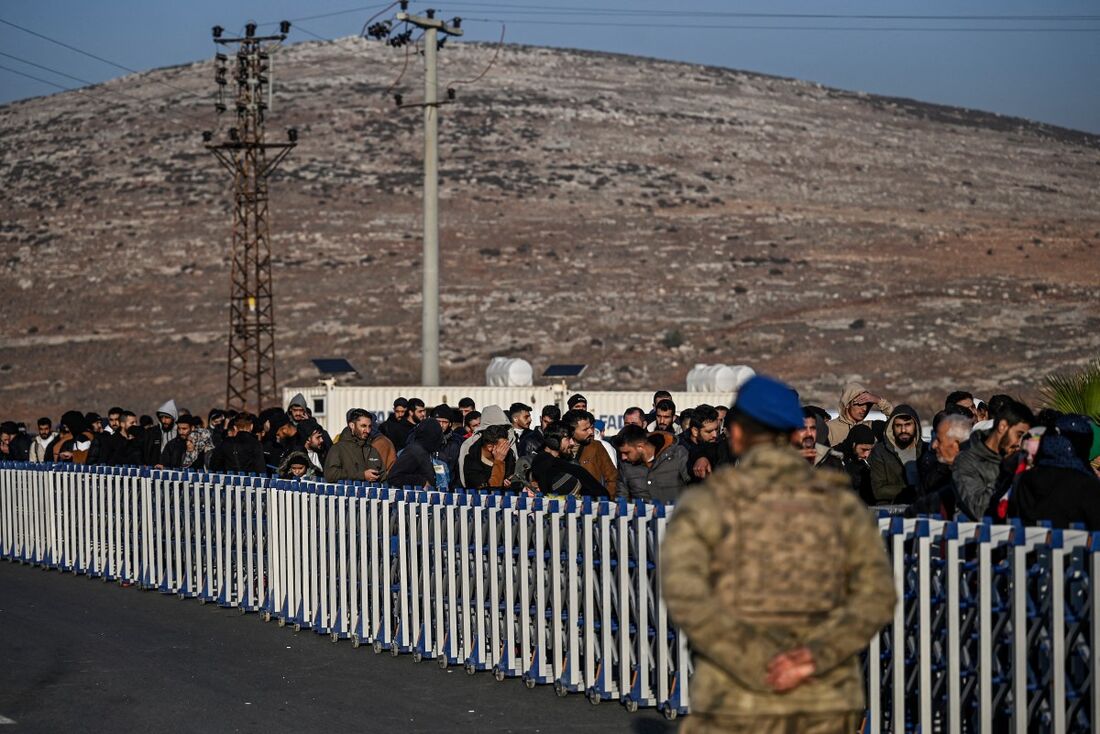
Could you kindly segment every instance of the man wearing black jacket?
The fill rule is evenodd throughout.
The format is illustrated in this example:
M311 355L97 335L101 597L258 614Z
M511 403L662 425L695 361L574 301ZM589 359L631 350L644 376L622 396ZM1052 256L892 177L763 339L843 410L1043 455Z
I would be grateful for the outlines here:
M158 409L156 414L160 426L154 425L142 435L142 463L148 466L163 465L162 455L168 443L176 437L177 431L175 423L179 416L174 400L169 400Z
M540 492L546 495L575 495L597 497L607 497L607 491L590 473L569 459L572 452L577 447L572 438L572 432L561 422L553 422L543 430L543 445L541 451L536 454L531 464L531 474Z
M379 426L379 432L391 441L397 451L402 450L405 446L409 434L413 427L406 419L409 403L404 397L399 397L393 401L393 410L390 416Z
M177 469L182 468L184 455L187 450L187 441L193 427L192 418L187 415L180 417L176 424L177 435L166 444L161 454L161 459L156 468L166 468Z
M231 428L231 433L216 447L211 458L210 471L233 471L260 474L266 473L263 449L260 442L252 432L254 419L250 414L242 413L235 418Z

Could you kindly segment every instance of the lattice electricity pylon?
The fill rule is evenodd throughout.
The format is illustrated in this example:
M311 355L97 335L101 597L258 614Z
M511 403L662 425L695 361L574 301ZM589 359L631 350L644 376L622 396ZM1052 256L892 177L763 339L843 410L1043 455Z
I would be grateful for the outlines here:
M265 117L272 100L272 54L286 38L291 23L282 21L279 35L256 36L256 23L245 25L245 37L223 38L224 28L213 27L213 40L224 47L235 46L236 126L228 129L228 140L214 144L212 131L202 133L206 146L233 176L235 193L232 232L231 280L226 405L229 409L261 411L266 404L278 403L270 240L268 226L268 177L296 144L298 131L289 129L287 142L267 142L265 132ZM229 56L219 51L216 55L217 112L227 112L226 95Z

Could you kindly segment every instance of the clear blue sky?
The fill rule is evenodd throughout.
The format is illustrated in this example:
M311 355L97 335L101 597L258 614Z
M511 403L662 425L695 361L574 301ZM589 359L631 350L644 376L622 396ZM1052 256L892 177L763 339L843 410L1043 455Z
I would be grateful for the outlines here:
M891 0L842 2L838 0L683 0L672 2L651 0L457 0L451 3L412 3L414 12L436 6L444 17L463 15L467 40L496 41L501 25L473 19L503 19L507 24L506 41L627 53L722 66L811 80L836 87L982 109L1100 133L1100 3L1095 0L967 0ZM384 4L346 0L289 1L193 0L182 2L51 0L0 3L0 17L138 71L211 57L210 27L216 23L236 30L247 20L300 19L290 41L313 40L307 31L331 38L356 34L374 10L339 11ZM79 83L10 58L14 56L90 81L103 81L125 72L0 23L0 64L70 87ZM53 87L0 70L0 103L56 91ZM733 13L912 16L921 18L783 17L747 17ZM1006 16L1046 16L1041 20L1007 21ZM873 31L829 30L823 28L876 27ZM1053 32L1054 28L1095 29L1091 32ZM964 20L927 16L987 16ZM994 32L987 29L1045 29L1041 30ZM617 10L630 14L596 13Z

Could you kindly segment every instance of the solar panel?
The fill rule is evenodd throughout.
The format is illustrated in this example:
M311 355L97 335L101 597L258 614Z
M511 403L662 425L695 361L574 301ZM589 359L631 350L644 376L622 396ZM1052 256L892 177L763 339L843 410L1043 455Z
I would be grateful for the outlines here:
M586 370L587 365L583 364L562 364L560 365L550 365L542 374L543 377L552 378L578 377Z
M326 358L324 359L313 359L311 360L320 373L325 374L335 374L354 373L358 374L358 372L346 359L338 358Z

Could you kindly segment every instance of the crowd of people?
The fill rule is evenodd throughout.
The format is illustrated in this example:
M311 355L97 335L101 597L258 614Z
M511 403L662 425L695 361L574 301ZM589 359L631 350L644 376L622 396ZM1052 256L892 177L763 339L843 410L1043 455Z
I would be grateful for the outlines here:
M24 424L0 423L0 460L117 465L254 473L296 479L350 480L450 490L461 487L560 496L640 499L668 503L721 467L738 463L727 436L731 416L727 406L698 405L679 410L668 391L657 391L649 408L631 407L623 415L623 429L605 437L583 394L571 395L564 412L555 404L536 408L520 403L478 409L473 400L465 397L456 406L428 406L419 398L397 397L387 418L376 426L374 413L361 408L347 412L345 429L332 438L313 417L303 395L294 396L287 408L268 408L257 415L214 409L203 418L166 401L151 417L113 406L104 415L68 411L55 424L50 417L39 418L33 435ZM1003 394L982 401L965 391L951 392L931 422L930 442L925 440L920 414L907 404L894 404L857 383L844 388L835 413L815 405L803 405L803 426L789 434L790 445L815 469L845 473L852 489L867 505L887 505L911 515L938 513L946 517L1007 519L1015 516L1030 524L1047 520L1059 528L1079 523L1100 531L1100 427L1090 418L1045 409L1036 413L1023 402ZM873 410L880 411L885 420L869 420Z

